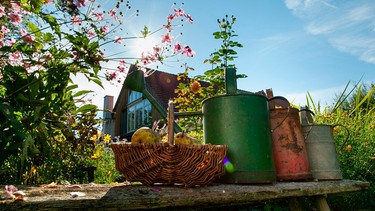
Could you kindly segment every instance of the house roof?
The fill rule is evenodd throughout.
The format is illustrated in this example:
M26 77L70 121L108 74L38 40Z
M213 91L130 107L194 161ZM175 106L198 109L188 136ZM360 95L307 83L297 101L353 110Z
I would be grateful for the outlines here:
M146 87L151 94L157 99L157 101L161 103L163 107L167 108L168 103L169 99L174 99L177 95L175 92L175 90L181 81L177 80L178 75L173 74L157 70L147 69L147 72L153 72L149 76L145 77ZM126 98L123 97L128 89L123 85L123 86L118 97L113 110L115 111L119 105L119 101ZM134 65L133 64L129 69L129 73L138 69ZM207 86L210 84L207 82L200 82L202 86Z
M146 83L146 87L148 85L151 89L156 95L156 96L163 104L163 106L167 107L168 101L168 100L173 98L177 96L174 92L180 82L180 81L177 80L177 75L172 74L160 71L156 71L149 76L145 78Z

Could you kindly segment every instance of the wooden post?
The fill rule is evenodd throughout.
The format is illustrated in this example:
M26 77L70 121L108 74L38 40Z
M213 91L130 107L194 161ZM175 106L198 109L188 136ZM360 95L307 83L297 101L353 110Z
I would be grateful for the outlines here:
M168 103L168 134L168 140L170 144L174 144L174 107L173 100L169 100Z
M322 196L324 195L320 196L317 196L315 200L316 207L318 211L330 211L330 209L326 200L326 196Z

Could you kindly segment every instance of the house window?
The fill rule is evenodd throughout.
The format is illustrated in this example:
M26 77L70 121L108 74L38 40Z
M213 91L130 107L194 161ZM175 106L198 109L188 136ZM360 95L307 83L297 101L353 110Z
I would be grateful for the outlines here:
M129 94L127 110L127 132L131 132L143 126L149 125L150 123L151 110L151 106L150 102L146 99L142 99L142 93L133 91L130 91Z

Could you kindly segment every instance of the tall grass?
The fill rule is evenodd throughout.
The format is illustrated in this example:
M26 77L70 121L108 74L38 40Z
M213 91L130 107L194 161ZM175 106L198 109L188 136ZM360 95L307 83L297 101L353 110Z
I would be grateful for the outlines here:
M307 93L307 107L315 113L315 119L316 123L329 124L340 124L345 126L350 132L350 136L344 144L346 137L345 130L339 127L334 127L334 133L338 154L339 163L344 179L369 181L371 185L369 189L364 192L342 196L328 197L331 202L337 209L346 210L351 208L366 207L375 203L375 133L374 91L375 86L371 85L369 89L363 85L355 84L353 88L347 92L350 83L348 83L331 108L329 106L322 108L319 103L313 102L313 96Z

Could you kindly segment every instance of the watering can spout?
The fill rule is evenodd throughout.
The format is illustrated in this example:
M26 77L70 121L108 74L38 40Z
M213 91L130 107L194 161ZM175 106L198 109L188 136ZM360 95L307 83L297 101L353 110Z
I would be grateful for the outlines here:
M226 94L228 94L232 95L237 93L237 89L236 74L236 69L234 68L225 68L225 82Z

